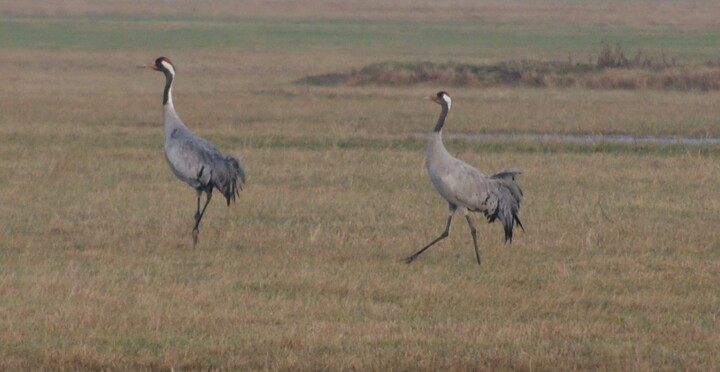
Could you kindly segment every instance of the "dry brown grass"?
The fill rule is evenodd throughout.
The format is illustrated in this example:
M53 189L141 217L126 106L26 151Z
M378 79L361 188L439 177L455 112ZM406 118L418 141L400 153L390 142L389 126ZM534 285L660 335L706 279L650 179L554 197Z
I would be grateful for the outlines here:
M161 152L160 104L162 76L132 67L157 56L138 53L4 51L0 56L0 69L10 77L0 88L0 236L0 369L125 370L129 369L406 370L567 370L578 369L645 370L670 369L710 370L718 367L719 246L718 158L699 156L691 145L679 155L633 155L631 146L625 151L593 153L474 151L456 140L447 146L453 153L487 171L507 166L521 167L526 200L520 213L527 230L505 246L499 225L480 225L483 267L474 264L470 237L463 222L454 222L450 237L409 266L397 261L439 233L447 209L421 170L423 151L420 141L393 148L391 140L431 128L437 108L420 98L437 88L307 88L288 84L300 76L345 65L348 57L340 55L320 60L298 53L168 52L180 67L174 98L180 115L197 133L246 159L249 181L237 204L228 209L216 199L203 223L199 248L191 249L193 192L168 173ZM447 132L469 131L675 133L716 135L717 94L503 89L457 90ZM337 139L360 139L373 146L337 147ZM239 62L231 66L221 63L225 57Z

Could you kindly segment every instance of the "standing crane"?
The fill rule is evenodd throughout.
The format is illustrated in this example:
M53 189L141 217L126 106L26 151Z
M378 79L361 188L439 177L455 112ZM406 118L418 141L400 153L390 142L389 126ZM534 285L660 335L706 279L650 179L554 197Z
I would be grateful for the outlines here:
M196 190L197 208L194 216L195 222L192 233L194 247L199 241L199 224L212 197L212 191L216 188L225 196L228 207L235 199L245 182L245 172L239 159L233 156L223 154L207 141L193 134L180 119L176 112L173 104L171 91L176 71L172 62L167 57L158 57L154 63L138 66L138 68L149 68L164 73L166 80L163 97L164 154L171 171L178 178ZM206 202L200 210L200 201L202 192L206 193Z
M444 231L436 238L413 254L403 260L409 264L427 249L448 236L451 222L454 213L458 210L465 215L472 236L477 262L481 263L476 234L469 212L483 212L490 224L499 218L503 225L505 234L505 242L511 241L514 223L524 230L518 216L519 208L522 198L522 192L519 186L515 181L515 177L522 172L516 169L504 170L487 176L468 164L450 155L442 141L442 131L446 117L453 103L447 92L441 91L432 97L425 97L442 106L441 112L427 145L425 159L425 165L432 183L443 198L447 200L449 209L449 214Z

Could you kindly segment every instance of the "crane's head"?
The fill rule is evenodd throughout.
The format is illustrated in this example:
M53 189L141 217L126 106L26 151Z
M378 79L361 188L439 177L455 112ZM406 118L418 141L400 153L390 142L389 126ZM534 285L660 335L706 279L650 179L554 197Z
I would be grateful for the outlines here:
M154 63L144 65L136 66L139 68L150 68L154 70L163 72L175 76L175 68L172 62L166 57L158 57Z
M449 109L451 108L452 102L451 98L448 93L444 91L440 91L434 96L426 97L426 99L429 99L436 103L440 104L441 106L445 106Z

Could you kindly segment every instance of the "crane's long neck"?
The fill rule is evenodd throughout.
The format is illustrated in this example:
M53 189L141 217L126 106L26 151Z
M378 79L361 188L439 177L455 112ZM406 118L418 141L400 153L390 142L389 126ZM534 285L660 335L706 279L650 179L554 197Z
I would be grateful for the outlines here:
M444 125L445 119L449 111L448 106L444 105L442 105L442 110L433 131L435 133L440 133Z
M168 71L165 71L166 81L163 97L163 106L168 105L172 106L172 95L171 91L173 83L174 78L173 74Z
M432 162L440 161L440 163L444 158L452 156L447 151L442 141L442 129L444 125L445 119L449 111L447 106L443 105L439 118L433 131L430 135L426 151L426 166L430 166Z
M188 129L180 119L174 108L171 91L174 78L173 74L165 70L166 82L163 97L163 117L165 140L166 142L173 136L177 129L183 131Z

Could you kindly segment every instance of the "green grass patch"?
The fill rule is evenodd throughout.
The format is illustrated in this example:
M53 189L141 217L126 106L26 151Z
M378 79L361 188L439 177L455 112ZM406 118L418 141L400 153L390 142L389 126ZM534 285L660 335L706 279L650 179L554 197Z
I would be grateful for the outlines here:
M595 25L581 26L558 26L539 24L514 24L479 20L436 20L432 21L405 19L310 19L186 16L61 16L39 16L31 17L5 16L0 23L0 48L104 50L153 49L240 49L297 51L338 49L350 53L392 53L408 55L424 54L437 56L451 54L465 58L520 58L539 55L564 58L570 54L580 62L595 54L603 42L622 44L629 51L640 49L651 54L658 54L663 51L679 60L705 61L717 58L717 41L720 37L720 30L707 29L683 30L668 28L648 28L640 29L625 27L612 28Z
M652 156L672 156L684 154L713 157L720 156L720 147L710 144L619 143L611 141L579 142L557 140L491 139L463 139L452 138L443 140L449 149L456 152L469 151L483 153L544 153L591 154L595 153L647 155ZM325 151L333 149L400 150L423 151L427 141L421 136L395 136L391 138L365 137L332 137L273 135L234 136L230 135L209 135L205 137L220 148L265 149L291 149L315 151ZM158 136L153 134L148 136L136 136L119 140L114 136L96 136L85 138L73 135L64 140L64 149L83 152L91 152L97 149L140 150L154 150L161 151L161 144L158 140ZM0 145L25 147L50 146L58 140L57 136L45 136L18 134L6 136L5 141L0 140Z

